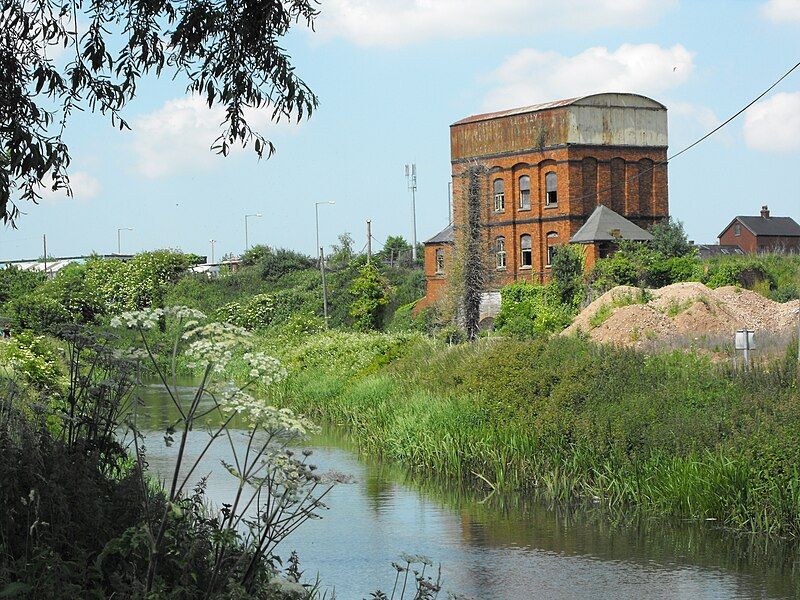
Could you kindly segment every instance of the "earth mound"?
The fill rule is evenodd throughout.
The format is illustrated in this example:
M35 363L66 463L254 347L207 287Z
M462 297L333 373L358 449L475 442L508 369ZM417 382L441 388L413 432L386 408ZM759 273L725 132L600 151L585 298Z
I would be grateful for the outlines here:
M641 289L628 286L618 286L605 293L582 310L571 325L564 331L565 335L583 332L596 341L632 346L681 338L695 339L732 338L736 329L745 328L754 329L757 338L790 334L797 325L800 300L780 304L752 291L731 286L712 289L699 282L683 282L656 289Z

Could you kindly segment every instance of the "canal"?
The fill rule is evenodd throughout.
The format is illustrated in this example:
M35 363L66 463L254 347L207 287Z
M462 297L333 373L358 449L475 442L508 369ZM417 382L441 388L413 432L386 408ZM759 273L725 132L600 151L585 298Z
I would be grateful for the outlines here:
M326 590L335 590L339 600L363 599L376 589L390 590L395 574L391 564L403 553L425 555L441 566L445 590L481 600L519 600L537 598L688 598L794 598L798 592L796 548L780 541L725 531L710 523L669 522L637 516L612 515L596 507L567 509L550 506L521 495L479 495L454 485L414 478L398 467L361 457L346 436L329 426L303 446L313 450L312 460L321 471L334 470L353 475L355 483L338 486L325 500L330 508L321 520L308 521L277 549L284 558L296 549L307 580L318 574ZM151 472L165 479L174 467L177 444L167 447L162 436L165 426L176 417L168 396L155 385L143 390L144 405L139 408L139 426L146 431L147 458ZM230 448L220 439L202 461L195 479L208 475L207 500L216 505L229 501L237 483L220 463L231 460ZM205 430L191 431L186 449L189 460L196 457L209 438ZM190 384L182 392L192 394ZM243 443L242 435L232 437Z

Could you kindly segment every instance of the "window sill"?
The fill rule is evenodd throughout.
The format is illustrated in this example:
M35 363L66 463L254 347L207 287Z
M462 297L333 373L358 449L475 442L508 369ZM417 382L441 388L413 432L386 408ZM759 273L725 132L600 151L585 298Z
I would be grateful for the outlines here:
M508 269L505 267L496 267L495 271L505 271Z
M518 212L528 212L532 210L531 208L520 208L519 207Z
M544 208L545 210L549 209L553 209L558 208L558 204L548 204L550 205L545 205Z
M532 268L532 266L530 265L523 265L519 267L519 270L531 270Z
M504 214L505 212L504 208L503 210L495 210L494 209L493 214Z

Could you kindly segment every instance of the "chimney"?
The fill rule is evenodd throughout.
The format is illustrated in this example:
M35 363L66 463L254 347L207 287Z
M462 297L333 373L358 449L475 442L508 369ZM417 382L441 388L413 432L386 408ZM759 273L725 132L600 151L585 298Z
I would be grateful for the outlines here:
M769 218L770 214L769 210L767 205L763 205L761 208L760 215L763 218Z

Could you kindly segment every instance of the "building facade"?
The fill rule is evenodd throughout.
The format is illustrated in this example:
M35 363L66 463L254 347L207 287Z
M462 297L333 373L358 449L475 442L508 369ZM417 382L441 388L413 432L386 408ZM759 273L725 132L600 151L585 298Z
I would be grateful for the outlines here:
M790 217L771 217L768 206L761 206L760 216L736 216L726 228L719 235L719 245L737 246L745 253L750 254L771 252L776 253L796 254L800 253L800 225Z
M453 229L445 230L426 243L427 304L439 298L447 272L447 259L465 217L466 173L476 166L482 171L481 226L493 290L520 279L538 282L548 281L554 247L568 242L600 204L645 229L668 215L667 168L667 107L649 98L635 94L605 93L464 118L450 126L453 189ZM436 256L446 259L435 268Z

